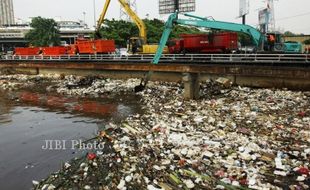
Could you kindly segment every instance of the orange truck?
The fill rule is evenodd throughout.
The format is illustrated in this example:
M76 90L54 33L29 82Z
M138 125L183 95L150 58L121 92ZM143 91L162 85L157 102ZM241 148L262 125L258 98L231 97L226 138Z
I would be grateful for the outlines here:
M15 49L15 53L13 54L21 56L22 55L38 55L40 51L40 48L38 47L16 47Z
M81 54L103 54L115 52L115 44L114 40L77 40L75 44L76 53L77 52Z
M42 47L43 55L63 55L67 54L67 48L63 46L54 46L52 47Z
M96 40L81 39L77 39L75 44L72 44L68 46L63 46L41 47L16 47L15 50L15 55L40 55L40 54L48 56L68 55L85 54L106 54L115 52L115 41L113 40L104 40L100 39Z

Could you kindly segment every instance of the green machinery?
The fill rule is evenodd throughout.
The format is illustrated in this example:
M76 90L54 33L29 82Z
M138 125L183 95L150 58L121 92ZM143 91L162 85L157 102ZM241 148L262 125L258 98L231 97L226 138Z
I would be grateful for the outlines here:
M301 44L292 42L287 43L283 42L282 37L280 33L273 33L263 34L252 26L234 23L220 21L216 21L212 19L204 18L188 14L184 14L184 15L193 19L178 19L178 12L171 14L165 24L165 28L162 35L157 51L152 62L154 64L158 63L165 45L173 28L173 25L176 24L192 26L199 27L203 27L212 29L229 31L240 32L244 33L250 36L255 47L257 52L268 53L266 52L281 53L301 53ZM267 38L271 35L273 35L274 41L270 41L270 38Z
M167 42L174 25L177 24L190 26L210 28L211 29L239 32L245 33L251 37L253 44L256 48L255 52L270 53L301 53L302 48L300 43L291 42L287 43L283 43L282 37L280 33L273 33L263 34L259 31L251 26L247 25L240 24L228 22L216 21L212 19L204 18L188 14L183 15L192 18L190 19L178 19L179 12L176 12L171 14L165 24L165 28L162 35L156 52L154 57L152 61L153 64L158 64L159 60L162 55L165 46ZM152 71L149 71L146 75L141 81L140 85L135 87L136 92L143 90L147 84L152 74ZM270 41L270 37L274 38Z
M244 33L250 36L252 40L253 44L256 48L256 52L269 53L301 53L301 44L297 43L283 43L282 36L278 33L273 33L263 34L252 26L234 23L220 21L216 21L212 19L204 18L188 14L183 15L192 18L190 19L178 19L179 12L176 12L171 14L165 24L165 28L161 37L158 48L154 57L152 61L153 64L158 64L161 56L170 34L173 28L174 24L186 25L188 26L203 27L212 29L229 31L240 32ZM142 80L139 86L135 86L135 92L143 90L150 78L152 73L150 70ZM272 37L272 40L269 38Z

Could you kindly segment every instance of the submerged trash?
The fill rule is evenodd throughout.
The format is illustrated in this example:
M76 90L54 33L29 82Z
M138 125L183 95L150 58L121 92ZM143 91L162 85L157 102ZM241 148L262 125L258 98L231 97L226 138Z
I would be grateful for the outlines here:
M96 158L96 154L94 153L88 153L87 155L87 159L90 160L94 160Z

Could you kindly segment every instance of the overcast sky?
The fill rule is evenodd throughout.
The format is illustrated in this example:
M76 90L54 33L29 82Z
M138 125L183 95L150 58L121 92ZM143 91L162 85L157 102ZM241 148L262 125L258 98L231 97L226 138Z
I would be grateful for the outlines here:
M106 0L13 0L14 4L15 16L18 19L26 20L30 17L34 17L39 16L64 20L72 20L74 21L83 20L83 12L86 12L86 23L90 26L94 26L94 1L96 10L95 15L97 20L105 1ZM310 34L310 0L279 0L275 2L275 9L276 27L282 31L287 30L298 33ZM194 14L205 17L211 15L215 20L234 22L241 22L241 19L237 17L239 13L239 0L196 0L196 11ZM145 18L148 14L150 18L158 18L164 21L168 16L160 16L158 12L158 0L136 0L138 12L138 14L141 18ZM253 26L257 26L258 22L258 10L267 6L262 0L250 0L250 13L247 18L247 23ZM107 14L107 18L119 18L120 13L118 0L112 0L110 7Z

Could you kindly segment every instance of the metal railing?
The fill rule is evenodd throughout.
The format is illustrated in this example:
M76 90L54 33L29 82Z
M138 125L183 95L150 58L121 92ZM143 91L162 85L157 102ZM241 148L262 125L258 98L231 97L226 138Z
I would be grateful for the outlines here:
M162 62L224 62L222 61L229 62L310 62L310 54L184 54L163 54L160 60ZM60 60L60 61L73 60L80 61L78 60L95 61L124 61L122 62L131 61L136 61L151 62L153 58L154 54L129 55L103 54L91 54L89 55L2 55L1 58L3 60L14 60L31 61L38 60L51 61Z

